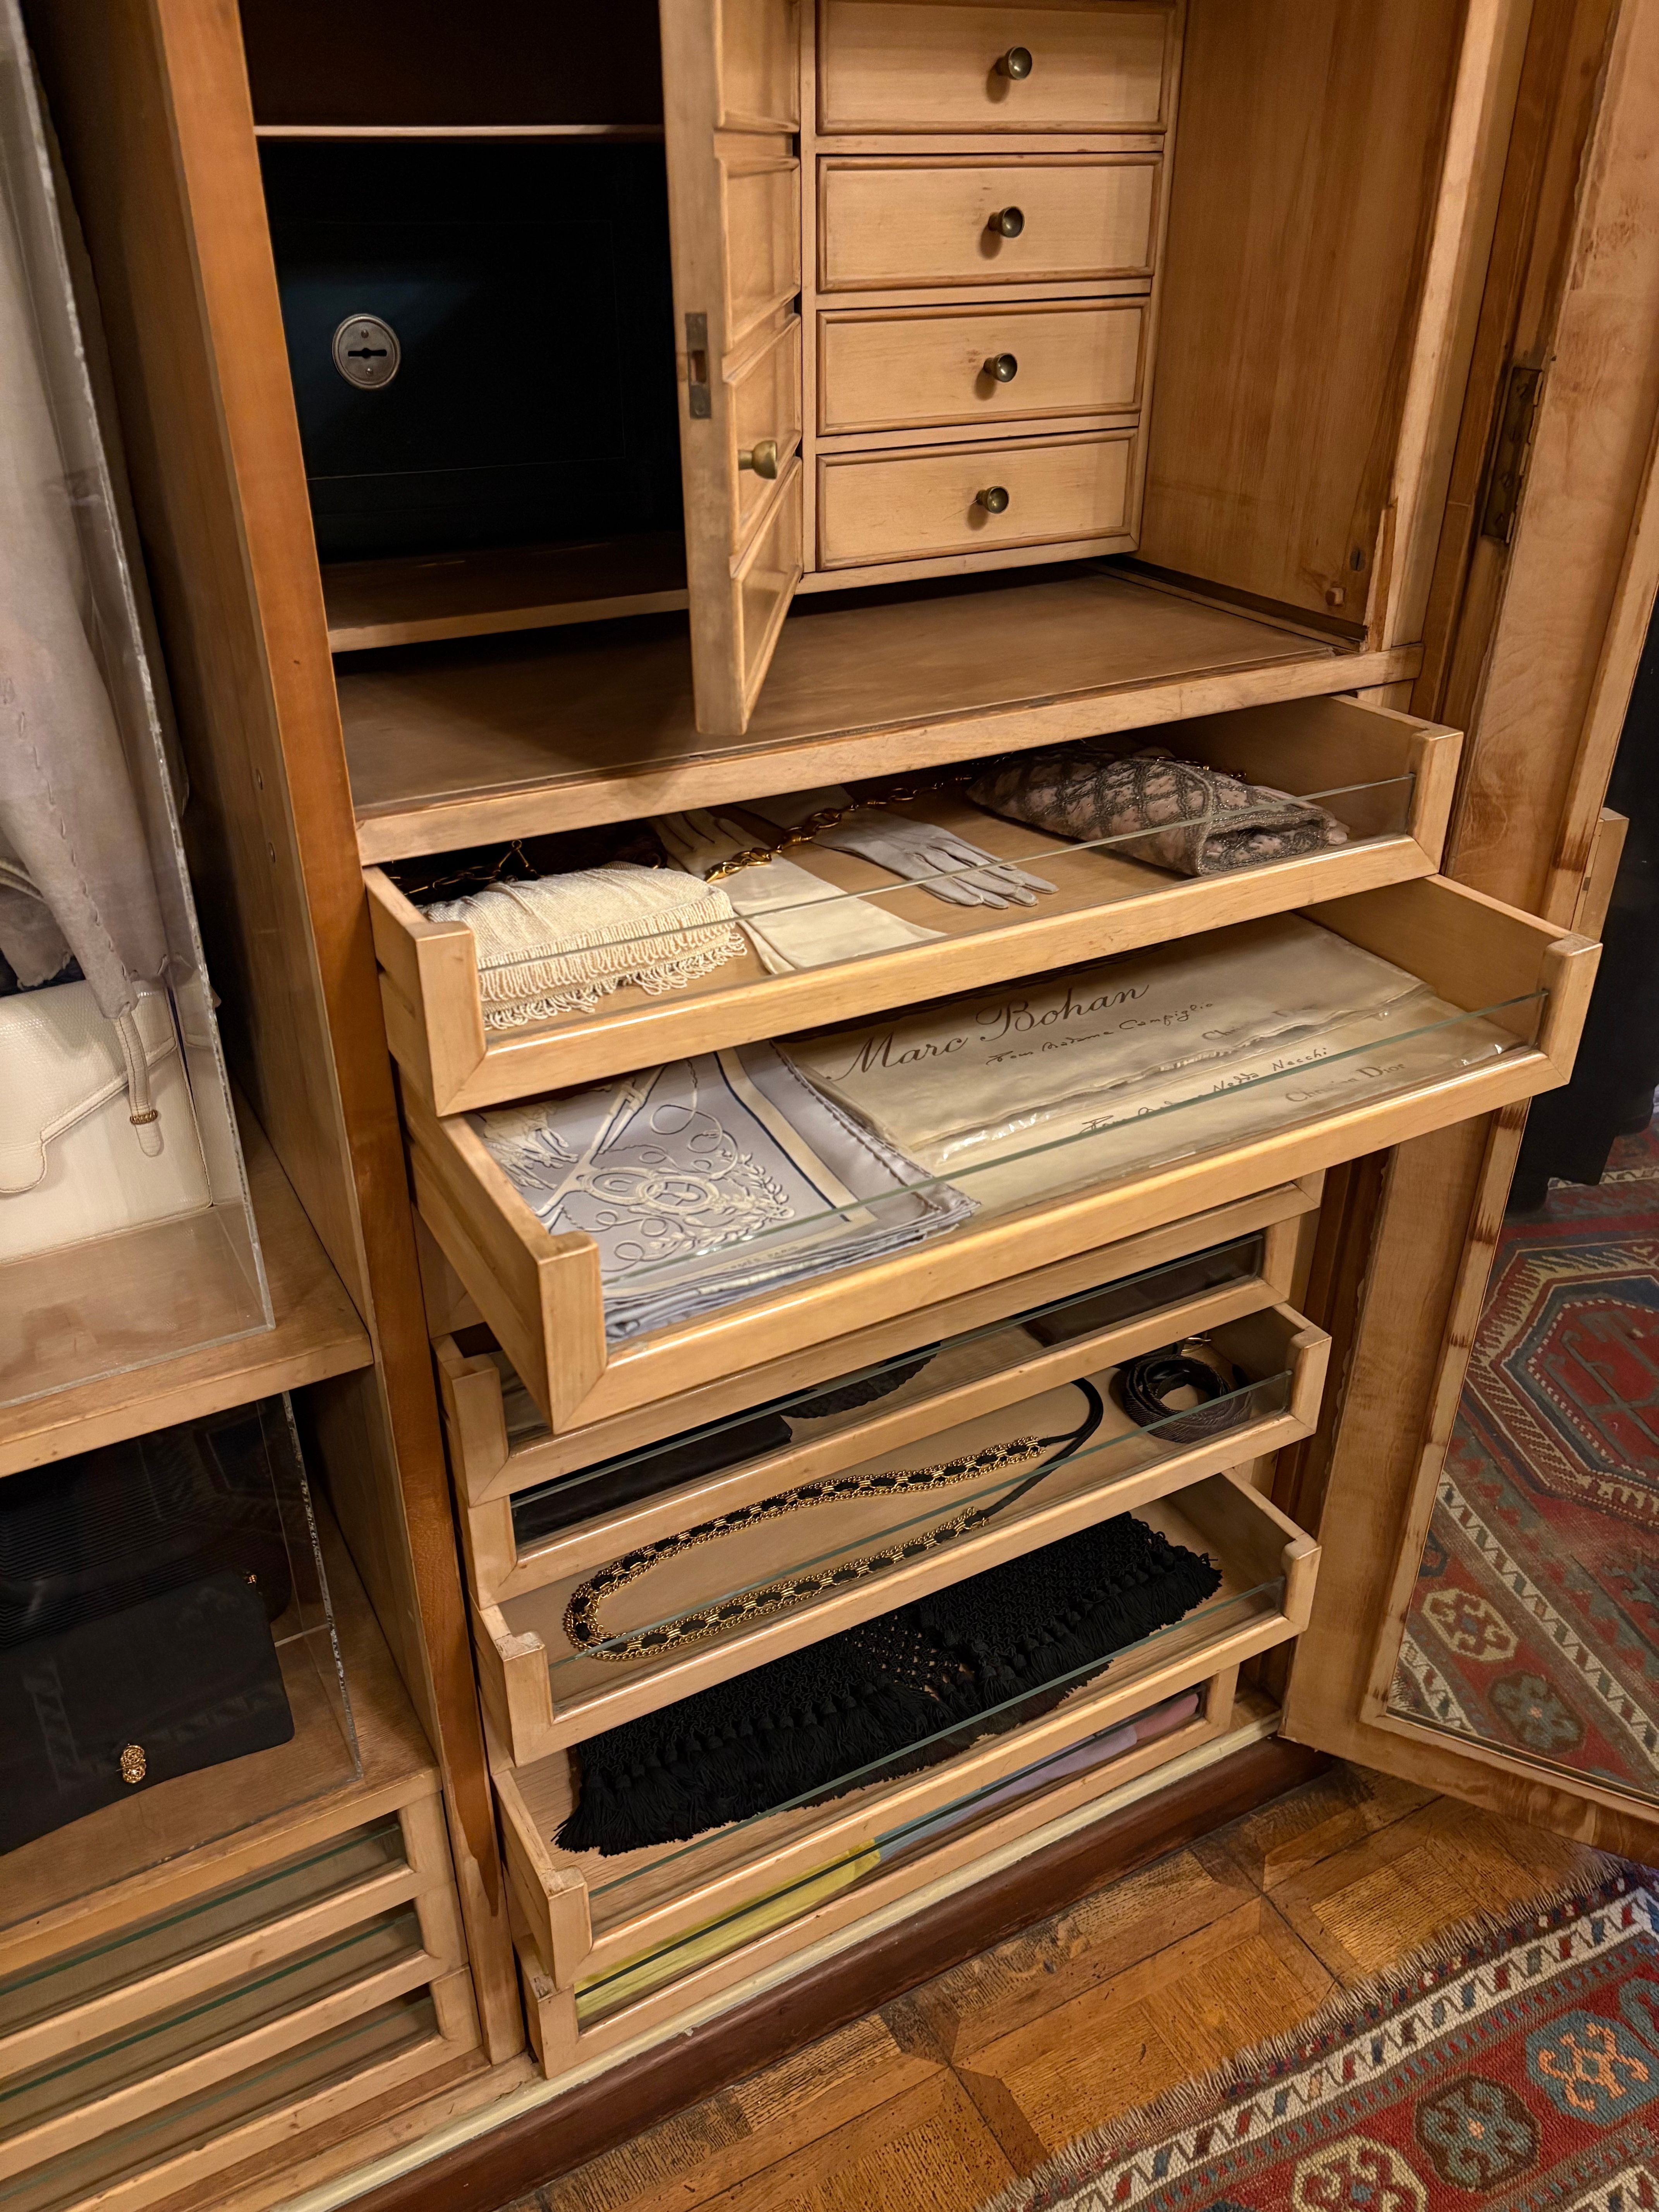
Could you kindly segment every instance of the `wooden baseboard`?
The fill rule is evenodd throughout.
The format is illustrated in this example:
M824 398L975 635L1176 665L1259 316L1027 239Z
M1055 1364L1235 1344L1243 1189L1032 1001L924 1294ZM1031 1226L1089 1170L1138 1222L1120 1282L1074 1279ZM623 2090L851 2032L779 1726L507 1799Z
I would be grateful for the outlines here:
M655 2046L496 2130L353 2201L352 2212L492 2212L738 2080L777 2061L1080 1898L1304 1783L1331 1763L1322 1754L1275 1737L1256 1744L1040 1851L678 2037Z

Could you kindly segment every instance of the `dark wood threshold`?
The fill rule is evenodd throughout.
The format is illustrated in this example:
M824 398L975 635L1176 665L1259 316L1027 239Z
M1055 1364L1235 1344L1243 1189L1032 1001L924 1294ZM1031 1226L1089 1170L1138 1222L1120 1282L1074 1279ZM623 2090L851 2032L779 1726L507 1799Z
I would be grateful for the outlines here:
M947 1899L793 1979L592 2079L562 2097L354 2201L351 2212L493 2212L692 2105L795 2051L1064 1906L1305 1783L1333 1763L1323 1754L1277 1738L1256 1744Z

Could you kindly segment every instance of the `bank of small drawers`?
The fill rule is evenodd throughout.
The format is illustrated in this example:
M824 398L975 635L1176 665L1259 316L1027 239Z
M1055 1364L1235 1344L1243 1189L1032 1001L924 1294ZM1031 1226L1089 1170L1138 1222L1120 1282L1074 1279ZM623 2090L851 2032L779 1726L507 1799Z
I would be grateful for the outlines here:
M940 4L940 0L819 0L817 56L816 283L817 289L816 566L839 573L922 562L984 566L1051 549L1124 551L1136 542L1140 489L1139 426L1146 402L1178 46L1176 9L1164 0L1119 0L1119 5ZM1018 443L984 444L1004 424Z

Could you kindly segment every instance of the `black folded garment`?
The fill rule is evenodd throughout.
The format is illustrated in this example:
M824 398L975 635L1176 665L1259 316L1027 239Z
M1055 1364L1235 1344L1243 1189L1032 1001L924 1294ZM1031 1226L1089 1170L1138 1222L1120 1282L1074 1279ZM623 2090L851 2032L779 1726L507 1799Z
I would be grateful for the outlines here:
M580 1801L557 1836L564 1848L612 1855L690 1838L821 1791L825 1802L859 1785L860 1769L910 1750L908 1758L884 1766L884 1778L953 1757L961 1741L932 1741L958 1724L984 1720L978 1735L1019 1727L1077 1686L1092 1664L1173 1622L1216 1592L1222 1577L1214 1565L1124 1514L587 1741L576 1748Z
M0 1654L0 1852L9 1852L60 1826L164 1781L286 1742L295 1732L264 1601L243 1574L227 1571Z
M289 1470L273 1468L265 1413L258 1404L131 1438L8 1478L0 1486L0 1650L102 1617L221 1571L234 1571L258 1589L267 1619L276 1620L291 1603L292 1577L277 1492ZM284 1449L286 1415L273 1413L279 1451Z

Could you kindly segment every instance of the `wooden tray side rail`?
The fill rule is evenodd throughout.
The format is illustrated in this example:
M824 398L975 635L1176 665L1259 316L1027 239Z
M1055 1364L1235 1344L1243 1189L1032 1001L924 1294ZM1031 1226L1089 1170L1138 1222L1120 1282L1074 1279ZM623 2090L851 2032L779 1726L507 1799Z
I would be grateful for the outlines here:
M739 1364L747 1368L957 1292L1249 1194L1548 1089L1567 1079L1599 951L1589 942L1437 877L1366 892L1309 910L1309 917L1410 969L1442 995L1472 1010L1547 994L1533 1047L1396 1096L1348 1108L1232 1147L1156 1167L1138 1176L975 1224L871 1269L830 1276L767 1301L747 1302L683 1328L654 1333L619 1358L607 1357L599 1304L597 1247L580 1235L548 1236L464 1116L438 1118L411 1080L404 1085L417 1208L556 1431L678 1394ZM1538 1008L1523 1006L1498 1019L1529 1027Z
M1021 1358L1011 1348L1007 1366L890 1407L878 1401L866 1419L572 1526L522 1552L514 1540L512 1501L507 1495L459 1510L473 1604L493 1607L748 1502L832 1474L1170 1343L1248 1320L1282 1304L1293 1271L1297 1237L1288 1221L1268 1231L1261 1272L1182 1297L1039 1352L1027 1336ZM459 1459L472 1437L505 1434L500 1370L486 1355L469 1358L447 1337L434 1346L452 1449ZM1284 1346L1277 1332L1272 1345L1261 1344L1254 1364L1267 1372ZM1310 1366L1297 1368L1297 1415L1303 1391L1317 1387ZM1242 1329L1229 1340L1242 1352Z
M526 1765L908 1602L1125 1511L1139 1511L1212 1475L1266 1456L1313 1433L1322 1393L1329 1340L1290 1308L1278 1306L1214 1331L1217 1350L1259 1376L1288 1371L1292 1378L1287 1406L1112 1478L1103 1468L1099 1483L941 1546L917 1559L744 1629L690 1648L679 1658L614 1681L573 1686L562 1695L556 1661L540 1633L513 1627L498 1605L474 1606L475 1644L485 1716L516 1765ZM760 1476L744 1486L750 1494L769 1495L775 1486ZM786 1519L784 1543L798 1548L801 1540ZM776 1565L780 1574L793 1563L795 1551L786 1551ZM1088 1468L1086 1455L1070 1463L1074 1472Z
M1461 747L1459 732L1340 696L1200 719L1182 729L1182 751L1278 788L1314 791L1409 778L1411 794L1407 827L1397 832L1218 878L1182 879L1150 870L1139 891L1090 908L1069 896L1055 912L1018 910L1006 926L829 967L662 998L492 1036L486 1031L474 937L465 922L428 921L379 867L364 871L389 1039L394 1054L441 1115L481 1107L643 1066L1032 974L1048 966L1099 957L1426 874L1438 867ZM1031 836L1003 832L1012 851L1029 848ZM1071 858L1059 855L1062 881L1075 872Z
M1102 1287L1260 1231L1267 1241L1261 1274L1276 1299L1290 1296L1293 1249L1306 1216L1318 1209L1322 1184L1316 1174L1027 1272L1011 1275L836 1339L802 1346L769 1362L739 1367L676 1395L574 1429L508 1441L502 1409L500 1371L488 1357L438 1354L453 1465L460 1496L472 1504L503 1502L524 1489L659 1439L953 1336L993 1326L1050 1301ZM473 1302L456 1282L470 1313L465 1321L451 1310L434 1318L434 1343L453 1342L451 1331L480 1319ZM438 1267L448 1264L429 1244Z
M1167 1657L1152 1650L1130 1680L1111 1672L1042 1718L977 1744L938 1767L868 1790L838 1810L834 1803L737 1831L719 1862L678 1877L668 1869L679 1847L665 1846L663 1878L605 1894L605 1860L562 1853L549 1838L572 1801L563 1759L517 1766L493 1741L492 1756L533 2034L548 2073L613 2047L902 1896L1227 1731L1238 1666L1300 1633L1312 1608L1319 1546L1240 1476L1221 1472L1145 1512L1176 1539L1206 1548L1222 1563L1229 1587L1243 1591L1283 1578L1278 1606L1255 1619L1172 1633ZM791 1884L884 1832L919 1821L1183 1692L1208 1685L1203 1712L1178 1733L1026 1800L929 1850L586 2027L577 2025L576 1988Z

